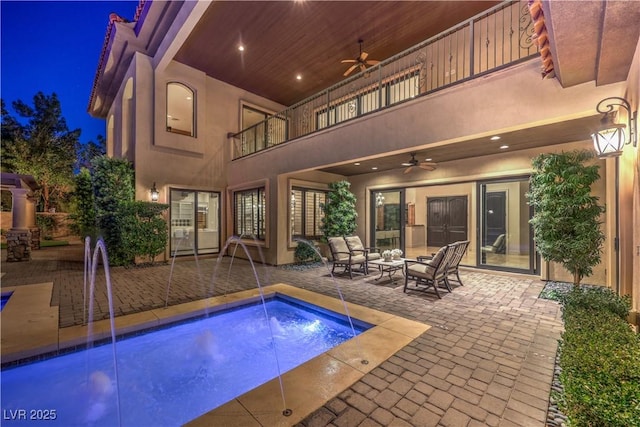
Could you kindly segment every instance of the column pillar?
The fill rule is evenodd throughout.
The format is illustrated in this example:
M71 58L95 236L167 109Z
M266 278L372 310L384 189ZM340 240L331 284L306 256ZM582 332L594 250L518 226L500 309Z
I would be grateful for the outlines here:
M27 261L31 261L31 232L29 228L28 211L29 213L28 200L28 189L20 188L11 188L12 198L12 216L13 226L7 233L7 262Z

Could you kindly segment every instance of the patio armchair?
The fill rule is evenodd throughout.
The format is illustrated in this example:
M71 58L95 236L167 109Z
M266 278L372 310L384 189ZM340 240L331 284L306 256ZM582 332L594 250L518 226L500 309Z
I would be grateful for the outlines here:
M462 259L470 243L469 239L464 241L458 241L452 244L456 247L452 257L447 269L447 279L450 284L449 276L454 275L455 273L456 278L455 282L463 286L462 282L459 275L459 266Z
M415 281L415 289L425 291L430 287L433 287L437 297L441 298L438 288L442 283L449 292L452 291L447 279L448 271L448 267L452 259L455 252L455 245L447 245L440 248L436 254L432 257L418 257L416 261L412 260L405 260L405 283L403 291L406 293L410 281ZM428 288L421 288L424 286Z
M343 273L349 273L349 277L353 280L353 274L354 270L359 271L365 274L368 274L367 261L367 252L365 249L361 250L350 250L347 245L346 240L342 237L330 237L328 240L328 244L333 260L333 264L331 273L334 274L336 267L344 267Z
M500 234L496 239L492 245L486 246L481 246L481 260L483 264L487 262L487 253L500 254L506 254L506 234Z
M356 235L352 236L344 237L350 252L351 251L359 253L364 250L366 251L367 262L368 261L376 260L381 258L381 252L379 248L373 247L364 247L364 246L359 236Z

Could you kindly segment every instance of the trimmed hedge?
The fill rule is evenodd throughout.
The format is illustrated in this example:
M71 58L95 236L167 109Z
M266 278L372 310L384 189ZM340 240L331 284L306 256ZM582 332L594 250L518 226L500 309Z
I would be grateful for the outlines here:
M559 402L560 408L568 418L571 426L624 427L640 426L640 338L630 327L626 320L630 309L629 297L620 297L608 289L583 289L577 288L562 298L565 330L560 347L560 379L563 386L563 393Z

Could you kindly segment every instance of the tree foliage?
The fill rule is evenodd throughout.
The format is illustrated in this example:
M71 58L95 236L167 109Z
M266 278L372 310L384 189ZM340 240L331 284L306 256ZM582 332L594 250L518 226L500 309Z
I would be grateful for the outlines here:
M11 106L23 120L18 120L9 114L2 100L2 135L3 170L21 174L32 175L41 187L37 194L41 199L42 208L46 211L51 207L56 207L70 190L72 183L77 148L79 144L80 129L69 130L62 114L61 105L55 92L49 96L39 92L33 97L33 107L20 100L14 101Z
M530 190L527 195L534 210L534 215L530 222L533 228L534 238L538 251L545 260L561 263L573 276L574 285L578 286L583 277L591 275L593 267L599 263L604 238L604 234L600 227L600 219L605 207L598 205L598 198L592 195L591 186L600 178L597 164L586 165L594 156L590 151L580 150L571 152L542 154L532 159L533 170L530 180Z
M83 168L90 169L92 168L91 163L94 158L101 156L106 154L106 139L101 135L97 135L97 142L90 141L85 144L80 144L77 155L77 162L76 166L78 170Z
M155 257L164 251L168 240L167 223L162 214L169 206L165 204L135 201L134 178L134 172L131 163L124 159L110 158L106 156L97 156L92 161L93 174L91 181L93 199L95 206L95 224L106 245L110 263L114 265L127 265L132 264L137 256L145 256L152 264ZM87 199L83 202L78 201L78 205L89 205L90 197L87 192L83 190L82 195ZM87 178L82 178L82 185L78 184L78 189L85 188ZM83 175L89 174L88 170L83 169ZM90 218L86 217L88 229Z
M73 223L73 229L76 234L83 237L91 237L92 241L97 237L96 226L96 220L93 191L92 178L88 169L82 168L75 178L75 190L73 195L75 202L74 212L71 216Z
M153 263L156 256L164 252L168 239L167 222L161 215L169 206L165 204L142 201L134 201L125 205L123 212L125 219L122 245L126 248L131 251L131 256L142 256L146 257L149 263Z
M92 159L93 172L92 182L95 205L96 225L106 245L109 255L110 263L114 265L126 265L133 262L133 256L131 250L123 245L124 240L123 236L124 230L128 228L127 204L134 200L134 172L131 164L127 160L102 156Z
M322 220L321 228L326 242L329 237L338 236L347 236L353 234L357 227L356 197L350 190L350 183L345 180L334 182L329 184L329 193L327 194L326 203L320 205L325 214Z

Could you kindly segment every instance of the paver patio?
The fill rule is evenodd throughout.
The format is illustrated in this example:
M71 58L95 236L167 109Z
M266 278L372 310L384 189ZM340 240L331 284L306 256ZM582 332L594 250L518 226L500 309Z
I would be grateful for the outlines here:
M465 286L455 286L452 293L443 292L440 301L433 293L413 292L403 293L400 279L393 286L383 279L376 281L377 275L331 278L326 267L300 270L258 265L257 272L262 285L284 283L334 297L341 293L347 301L433 326L353 385L304 419L300 426L544 426L552 380L555 356L562 326L560 308L556 302L537 298L544 285L537 277L462 269L461 276ZM53 282L51 305L59 307L60 328L81 324L83 320L83 245L72 245L67 247L34 250L32 262L6 263L4 250L2 256L2 288L48 282ZM218 258L175 261L169 292L169 306L214 295L257 287L254 273L247 261L225 257L217 270ZM165 306L171 263L147 268L111 268L116 316ZM109 312L104 283L97 279L97 318Z

